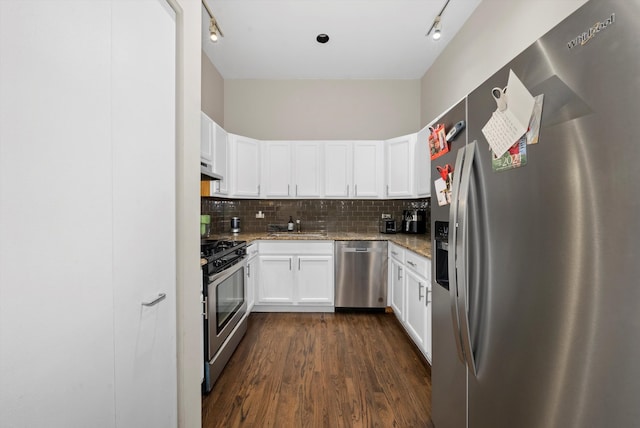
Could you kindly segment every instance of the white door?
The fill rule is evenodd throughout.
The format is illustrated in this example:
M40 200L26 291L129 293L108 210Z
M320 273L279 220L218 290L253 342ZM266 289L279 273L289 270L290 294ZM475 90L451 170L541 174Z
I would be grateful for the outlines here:
M242 136L234 135L229 135L231 150L231 166L232 170L231 174L233 178L231 185L233 192L231 196L240 197L256 198L260 196L260 152L259 141Z
M200 139L201 146L200 153L202 161L210 165L213 165L214 157L214 141L215 137L214 128L214 123L205 113L201 112L201 141Z
M416 196L421 197L429 197L431 194L431 184L430 180L431 172L431 164L428 143L429 129L426 127L417 133L416 139L415 158L415 174L416 178L415 189Z
M294 295L293 256L261 255L259 259L260 266L259 271L259 279L257 303L261 304L270 303L293 303Z
M160 0L102 1L1 0L0 5L0 426L86 427L177 426L175 278L175 18L167 4ZM161 291L167 297L155 306L143 307L141 303L154 298Z
M383 159L383 152L384 142L380 141L372 141L370 142L358 142L354 143L353 159L353 179L354 187L353 196L359 198L378 198L381 193L381 186L384 179L382 157Z
M426 311L425 302L427 287L426 281L411 271L412 270L405 270L406 278L406 282L407 302L405 318L406 326L409 333L416 344L422 350L424 350L424 333L425 323L424 319Z
M300 303L320 303L333 304L334 285L333 270L333 257L329 255L325 256L300 256L296 257L297 261L297 301Z
M224 178L221 180L215 180L214 185L216 190L215 193L222 195L227 195L229 191L228 185L229 181L228 170L229 154L228 145L228 137L227 133L220 125L213 123L214 132L215 136L214 141L213 170L215 173L219 174Z
M324 196L330 198L344 198L352 196L353 187L352 186L353 164L353 142L327 142L325 145L324 180Z
M322 180L322 147L321 143L315 142L295 142L292 144L293 158L293 184L294 182L293 196L298 197L320 197L322 192L321 188Z
M412 197L413 165L414 159L412 155L412 147L413 149L412 139L415 138L415 134L413 134L386 141L387 146L386 167L387 176L386 197L392 198L397 197Z
M425 301L425 305L426 309L425 314L424 342L424 348L428 361L431 362L432 360L432 300L432 292L431 281L428 281L427 286L427 295Z
M390 304L399 320L404 321L405 317L404 305L405 298L404 275L404 268L402 264L393 259L390 259L391 285L391 300Z
M255 303L256 288L258 271L258 260L257 255L249 258L247 262L246 277L246 289L247 309L249 312L252 310Z
M265 143L264 165L263 169L264 173L262 182L264 187L265 196L268 198L282 198L295 196L291 187L292 169L292 158L290 146L291 142L277 142L271 141Z
M177 426L176 307L176 275L175 116L176 23L174 11L165 3L158 0L143 0L134 2L115 1L112 5L112 57L113 195L113 240L115 359L115 390L117 425L123 427L145 426L168 427ZM152 306L143 306L157 299L161 294L167 297Z

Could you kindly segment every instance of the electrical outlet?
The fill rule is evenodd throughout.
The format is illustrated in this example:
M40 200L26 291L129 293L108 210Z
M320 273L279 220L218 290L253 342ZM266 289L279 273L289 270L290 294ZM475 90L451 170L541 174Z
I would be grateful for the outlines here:
M385 213L381 214L381 218L384 219L391 219L391 214L383 214Z
M263 219L265 218L265 214L261 211L260 211L256 213L255 217L258 219Z

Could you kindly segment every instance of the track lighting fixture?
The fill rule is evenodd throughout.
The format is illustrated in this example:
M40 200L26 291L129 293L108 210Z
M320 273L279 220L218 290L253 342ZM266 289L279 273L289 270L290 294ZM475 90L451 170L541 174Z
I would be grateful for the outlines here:
M439 16L435 18L432 36L433 40L439 40L441 37L441 17Z
M216 22L214 18L211 18L210 21L209 32L210 30L210 39L213 43L218 41L218 34Z
M435 18L429 30L426 35L431 35L434 40L439 40L441 37L442 25L441 21L443 13L449 3L450 0L446 0L444 5L440 12Z
M225 37L217 22L213 14L209 8L205 0L202 0L202 3L210 17L210 24L209 28L210 34L210 40L213 42L217 42L220 37Z

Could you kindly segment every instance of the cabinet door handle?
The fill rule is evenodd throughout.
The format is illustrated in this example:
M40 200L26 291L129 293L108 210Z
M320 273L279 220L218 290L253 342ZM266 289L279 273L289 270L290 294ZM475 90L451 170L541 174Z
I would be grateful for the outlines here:
M398 280L402 279L402 268L399 267L398 270Z
M420 282L418 283L419 287L419 301L421 301L424 296L423 297L422 291L424 287L422 283Z
M202 302L203 304L203 315L205 320L209 319L208 318L208 314L207 307L208 299L206 296Z
M387 185L386 188L386 195L389 196L389 185Z
M298 196L298 186L296 183L295 188L295 196Z
M347 183L346 190L346 196L349 196L349 186Z
M299 257L298 259L298 269L300 272L301 268L301 261Z
M355 190L354 191L354 196L357 196L358 192L357 191L357 184L354 185Z
M158 303L166 298L166 294L164 293L159 293L157 297L153 300L149 302L142 302L142 305L148 307L156 305Z
M288 183L287 188L288 188L287 192L287 196L290 196L290 186Z
M292 270L292 260L293 259L289 258L289 269Z
M431 289L427 289L427 299L425 301L425 306L428 306L429 303L431 303Z
M408 264L415 268L416 266L416 264L410 261L407 261Z
M250 277L250 266L252 265L248 264L247 267L247 277Z
M258 195L260 195L260 191L261 187L259 183L258 185L257 187L257 191Z

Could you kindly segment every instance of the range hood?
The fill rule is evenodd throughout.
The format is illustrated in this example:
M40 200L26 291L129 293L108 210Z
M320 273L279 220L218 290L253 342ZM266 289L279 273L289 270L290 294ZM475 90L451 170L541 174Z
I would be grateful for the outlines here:
M206 181L223 180L223 177L219 174L214 173L212 169L212 166L206 163L201 161L201 181Z

